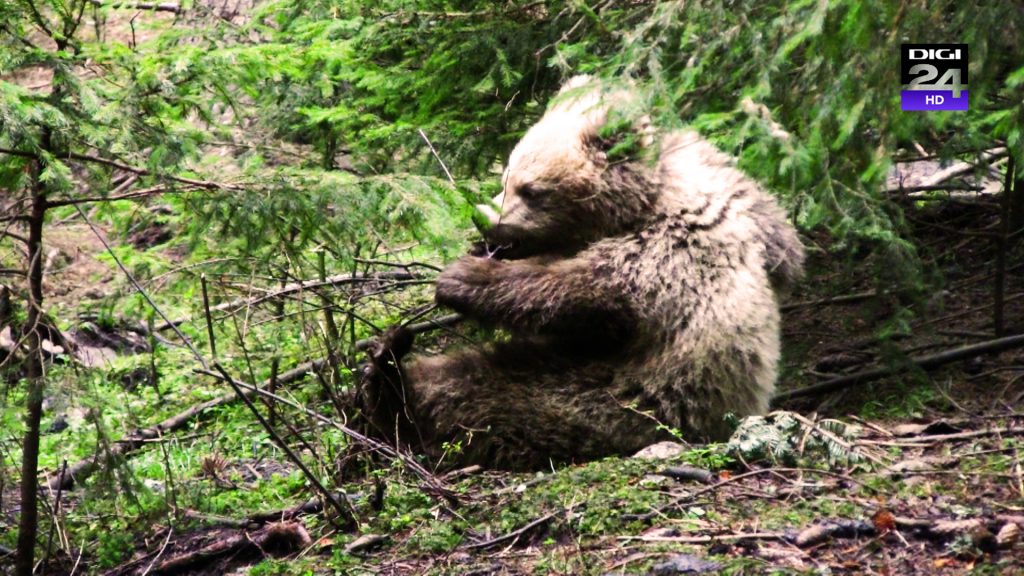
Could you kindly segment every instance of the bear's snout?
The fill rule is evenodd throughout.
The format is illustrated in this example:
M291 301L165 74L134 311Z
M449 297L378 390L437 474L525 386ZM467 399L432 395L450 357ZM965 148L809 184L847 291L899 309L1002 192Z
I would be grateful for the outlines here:
M504 203L505 195L503 192L493 198L490 202L476 205L476 209L486 219L487 229L498 225L501 219L501 211Z

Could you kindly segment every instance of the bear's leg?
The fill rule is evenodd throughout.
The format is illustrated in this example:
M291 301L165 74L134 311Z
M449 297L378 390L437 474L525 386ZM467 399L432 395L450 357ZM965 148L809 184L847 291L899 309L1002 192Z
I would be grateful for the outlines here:
M356 404L360 412L365 432L370 435L410 445L420 445L414 420L410 412L411 406L406 396L406 377L401 367L401 361L411 348L414 336L402 327L395 325L375 340L367 351L369 362L363 366L356 397Z
M554 463L589 460L615 454L628 454L666 437L655 421L637 412L648 407L642 402L639 384L617 382L611 364L592 361L567 361L535 344L505 343L482 351L476 350L413 360L405 367L407 399L413 404L411 413L424 440L424 450L433 458L447 457L450 464L475 464L508 469L529 469L548 468Z

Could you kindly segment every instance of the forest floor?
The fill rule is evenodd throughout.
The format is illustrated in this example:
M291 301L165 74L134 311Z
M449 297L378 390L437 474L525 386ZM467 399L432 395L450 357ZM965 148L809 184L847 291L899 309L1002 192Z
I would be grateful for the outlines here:
M750 459L725 445L666 444L642 457L615 458L526 475L472 468L432 474L429 486L400 461L360 459L315 422L293 421L288 442L337 486L344 486L360 527L345 527L336 512L325 510L306 480L238 403L226 402L174 434L156 435L75 490L46 490L47 507L60 500L57 521L43 529L49 551L40 573L55 574L776 574L1017 574L1024 571L1024 547L1017 536L1024 527L1024 411L1024 351L1020 347L997 354L976 356L925 371L911 367L868 383L784 402L767 424L781 425L779 444ZM951 203L931 212L919 212L915 230L928 258L946 274L941 291L915 300L912 317L893 319L908 294L878 294L849 269L870 269L874 261L829 261L826 237L811 238L812 262L807 281L784 301L785 365L779 388L790 390L831 378L992 339L993 242L957 232L990 225L992 209ZM49 474L59 473L63 461L110 449L121 437L226 391L223 385L200 382L185 351L174 347L161 355L162 393L136 378L148 355L129 360L124 348L93 370L54 367L55 373L84 394L55 392L48 401L43 463ZM51 308L79 314L131 340L124 326L137 309L104 309L128 288L99 239L78 219L53 225L47 291ZM179 245L164 248L173 219L159 217L109 236L130 268L151 267L153 291L185 261ZM1009 334L1024 330L1024 267L1011 259L1003 314ZM0 546L9 546L18 507L15 485L0 481ZM311 407L320 401L311 377L294 392ZM451 490L449 498L438 497L438 484Z

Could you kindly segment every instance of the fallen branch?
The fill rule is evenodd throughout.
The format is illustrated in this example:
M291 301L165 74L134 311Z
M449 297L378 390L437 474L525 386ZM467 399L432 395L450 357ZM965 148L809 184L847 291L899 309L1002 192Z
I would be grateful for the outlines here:
M885 194L906 193L939 189L966 189L968 186L943 186L943 184L956 177L977 170L978 165L962 161L958 161L950 166L940 170L921 180L918 184L911 186L899 186L886 190ZM989 164L1007 155L1007 147L998 147L990 150L982 151L979 155L980 163Z
M919 519L895 517L896 526L910 530L920 536L931 538L948 538L961 533L972 532L980 528L985 528L987 523L995 523L999 521L995 519L988 522L980 518L956 519Z
M950 166L937 172L926 178L919 184L922 186L934 186L945 182L957 176L973 171L977 169L977 165L967 162L957 162ZM980 163L990 163L1008 154L1007 148L1003 147L999 147L986 151L982 152L979 156Z
M780 532L752 532L750 533L733 533L712 535L690 536L619 536L618 540L662 543L702 544L705 543L748 540L784 540L787 534Z
M318 514L324 510L324 498L314 497L299 504L285 508L258 512L243 518L237 518L203 513L192 509L185 509L182 514L185 519L197 521L208 526L217 526L255 530L268 523L292 520L300 516ZM348 499L351 503L358 499L360 494L348 494L340 491L332 494L337 499Z
M284 556L302 550L311 544L312 540L304 526L297 522L282 522L271 524L254 532L239 530L227 535L221 534L209 545L173 556L155 566L150 574L173 573L180 572L192 567L213 561L228 555L236 556L243 553L248 554Z
M1024 428L998 427L1000 428L989 428L955 433L911 436L902 438L909 442L927 442L931 443L946 442L952 440L957 440L970 439L989 436L1012 435L1017 435L1024 434Z
M879 295L876 290L872 290L862 292L828 298L797 302L780 306L781 311L786 312L801 308L825 305L854 303L873 298Z
M269 522L290 520L302 515L307 515L316 514L323 511L325 502L323 498L311 498L305 502L288 508L277 510L262 512L258 512L249 516L247 520L249 524L263 524ZM351 501L357 496L350 495L344 492L338 492L334 494L334 498L339 499L347 499Z
M357 555L375 548L379 547L390 539L388 535L372 534L364 534L346 545L344 549L345 553L351 555Z
M715 483L717 476L711 471L691 466L674 466L663 469L655 474L666 477L679 481L692 481L709 485Z
M657 543L701 544L716 542L752 540L783 540L801 548L812 547L833 539L846 539L878 536L881 530L873 522L850 519L835 519L821 522L799 531L734 533L707 535L678 535L620 536L618 540ZM894 526L907 531L917 537L935 540L947 540L962 534L970 534L973 538L985 537L993 540L988 544L1007 549L1017 541L1019 534L1019 518L981 518L957 520L941 519L920 519L893 517Z
M934 191L982 191L984 188L980 186L965 184L959 185L936 184L938 185L922 185L908 186L888 189L884 191L885 194L890 195L897 193L909 194L914 193ZM922 198L915 198L916 201Z
M893 527L901 529L916 537L932 540L947 540L965 534L971 536L976 546L983 547L1010 547L1016 542L1017 534L1011 535L1007 533L1020 529L1014 518L1002 518L998 517L991 518L947 519L921 519L901 517L892 517ZM814 546L835 538L855 538L863 536L875 536L887 533L887 530L867 521L843 519L822 522L804 529L794 535L787 535L786 539L801 548ZM996 534L1004 535L998 539Z
M1024 346L1024 333L952 349L933 354L911 358L909 362L924 370L929 370L953 362L986 354L995 353ZM838 377L798 389L780 392L773 399L773 404L801 397L816 395L880 379L900 371L902 367L882 367Z
M939 324L950 325L951 320L988 310L994 307L994 301L989 303L959 311L954 313L928 319L914 325L914 329L917 330L935 324ZM1024 297L1024 292L1019 292L1005 297L1003 301L1004 305L1009 302Z

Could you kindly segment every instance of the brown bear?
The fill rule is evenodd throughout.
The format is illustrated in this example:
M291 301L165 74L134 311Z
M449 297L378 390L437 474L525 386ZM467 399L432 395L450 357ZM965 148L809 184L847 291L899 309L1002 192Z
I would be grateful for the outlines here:
M611 116L637 100L628 90L604 88L599 81L580 76L570 81L540 121L527 132L511 154L495 209L488 210L493 226L484 234L492 251L462 257L443 270L436 283L436 300L471 319L507 330L508 339L439 356L400 361L412 339L398 331L378 347L361 385L363 408L380 434L437 457L447 453L463 464L477 463L500 468L525 469L633 452L664 437L669 427L697 440L727 437L726 414L742 416L766 412L774 388L780 352L778 304L773 286L785 285L801 275L804 248L777 203L754 182L732 166L730 159L694 132L678 131L654 139L642 116L629 122L624 134L607 134ZM634 137L638 149L623 159L611 159L609 153L624 137ZM654 161L642 160L647 151L654 151Z

